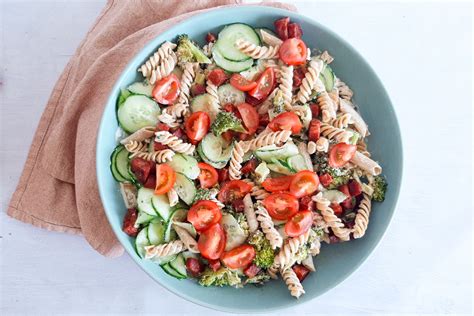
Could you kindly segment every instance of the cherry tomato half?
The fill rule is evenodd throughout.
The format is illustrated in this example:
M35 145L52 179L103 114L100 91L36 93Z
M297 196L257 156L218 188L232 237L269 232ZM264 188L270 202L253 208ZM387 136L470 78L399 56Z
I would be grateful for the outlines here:
M257 83L256 87L249 91L248 94L253 97L259 100L261 100L267 97L273 89L275 82L276 78L275 76L274 69L271 67L267 67L269 68L265 69L257 80L256 83Z
M253 89L257 86L257 82L248 80L241 75L237 73L236 73L234 74L233 74L230 80L230 84L237 89L244 92L249 91Z
M309 170L302 170L297 173L292 180L289 187L289 192L298 198L309 195L313 193L317 190L319 183L319 179L316 173Z
M226 266L232 269L245 268L251 264L256 255L254 247L248 244L244 244L224 253L221 258L221 259Z
M176 174L175 172L169 165L165 164L159 164L157 165L156 166L156 185L154 193L155 195L159 195L164 194L171 190L171 188L173 188L176 178Z
M218 200L224 203L230 203L237 199L242 199L246 194L250 192L252 188L251 185L241 180L230 180L232 181L225 182L222 186L218 195Z
M293 178L293 176L280 176L282 177L272 178L268 178L263 181L262 184L263 187L266 191L271 192L288 191L290 186L290 184Z
M187 217L188 221L193 224L194 228L198 231L202 231L217 223L219 223L222 217L221 211L219 207L215 202L207 200L200 200L193 205L188 212Z
M186 134L193 144L195 144L203 139L207 133L210 127L210 118L207 113L202 111L197 111L199 112L195 112L186 120L185 125Z
M355 145L351 145L346 143L338 143L332 147L329 153L329 165L334 168L338 168L343 166L354 157L357 148Z
M299 209L299 203L296 197L291 194L287 193L272 193L262 201L267 210L269 214L273 219L280 220L286 220L293 216Z
M305 44L301 39L297 38L289 38L284 41L281 46L279 50L279 56L282 61L288 65L299 65L305 63L307 55L307 48Z
M312 213L308 210L298 211L295 215L294 214L291 218L285 225L285 233L290 237L297 237L303 234L308 231L311 227L313 222L313 217Z
M247 130L247 133L251 135L255 133L257 130L259 123L259 116L255 108L256 107L254 107L247 103L242 103L236 106L236 107L242 119L244 125Z
M179 94L180 82L176 75L172 73L158 81L155 85L152 94L153 98L159 103L168 105L173 103L177 98Z
M208 164L203 162L199 162L197 166L201 169L198 179L199 177L200 184L202 188L210 188L214 186L218 181L218 173L216 169Z
M299 118L295 113L291 112L285 112L278 115L270 121L268 126L273 132L284 130L291 130L292 134L299 134L303 126Z
M198 242L198 249L204 258L214 260L219 259L224 251L226 242L226 238L224 230L220 224L214 224L207 229L201 233Z
M302 282L310 272L310 271L308 268L301 264L297 264L292 267L292 268L300 282Z

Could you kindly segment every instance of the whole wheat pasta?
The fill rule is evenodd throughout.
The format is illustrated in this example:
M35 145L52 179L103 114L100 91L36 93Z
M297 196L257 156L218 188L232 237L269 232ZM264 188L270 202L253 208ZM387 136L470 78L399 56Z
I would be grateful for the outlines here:
M329 227L327 223L324 220L323 216L317 212L313 211L313 227L318 230L322 230L324 233L328 233L329 232L328 227ZM315 200L315 196L311 199L314 201Z
M329 96L335 106L336 112L340 105L340 101L339 92L338 93L337 89L334 89L328 92L328 96Z
M124 145L125 149L132 154L131 155L130 157L132 158L136 156L140 153L146 152L148 149L148 144L144 142L140 141L130 141Z
M325 124L336 118L336 106L334 102L332 100L327 92L326 92L324 87L322 88L325 90L319 90L317 87L316 90L319 93L316 100L318 105L319 105L322 115L322 120ZM320 81L319 77L317 81L319 81L320 83Z
M263 42L268 45L273 46L278 46L282 44L283 42L282 40L275 36L267 32L263 29L259 29L260 34Z
M252 187L250 194L253 197L257 200L262 200L269 196L271 194L268 192L258 184L249 179L243 179L243 181L251 185Z
M133 154L134 157L138 157L149 161L153 161L157 163L164 163L172 160L172 159L175 154L173 150L167 149L163 149L165 150L161 150L152 152L137 152Z
M291 110L292 106L292 102L293 76L293 66L289 66L283 65L280 67L281 71L279 89L280 90L282 91L283 95L284 104L285 108L287 111Z
M154 245L146 246L145 248L146 254L145 252L145 257L146 259L150 259L156 257L163 257L171 255L177 254L185 250L186 248L184 244L181 240L177 240L164 244L158 245Z
M359 205L355 219L353 230L353 236L357 239L363 237L367 229L369 222L369 218L371 211L371 198L369 194L363 193L363 197Z
M342 220L335 215L333 210L330 207L330 202L322 196L322 193L318 193L313 199L316 203L316 207L321 213L324 219L329 226L333 232L340 240L345 241L349 241L350 237L351 230L344 227L344 223L342 223Z
M296 261L296 255L300 248L305 246L308 241L310 235L312 231L311 228L303 234L297 237L292 238L288 238L287 240L275 258L273 265L277 265L280 270L284 270L292 266Z
M265 236L269 241L272 249L275 249L281 247L283 242L283 238L275 228L272 220L262 202L258 201L256 204L256 208L255 212L257 217L257 221L259 222L263 232Z
M258 230L258 224L252 199L250 194L246 194L243 200L244 206L244 214L247 220L247 221L249 228L249 232L252 233Z
M160 115L158 115L158 120L172 128L178 127L182 124L175 115L175 111L169 107L163 109Z
M352 123L352 115L349 113L344 113L340 115L339 115L333 120L331 121L331 125L332 125L337 128L343 129L348 127L348 125Z
M334 59L327 51L325 51L318 57L326 64L330 64Z
M171 149L176 152L190 155L194 152L195 148L195 146L191 144L183 142L183 140L182 140L168 132L169 131L160 131L155 133L155 141L156 141L165 145L166 145Z
M341 112L348 113L350 114L352 119L353 123L352 123L357 131L358 131L362 138L364 138L369 135L368 129L367 125L360 115L354 108L353 104L349 101L342 99L340 101L340 108Z
M235 47L239 50L244 54L254 59L267 59L276 58L280 47L278 46L259 46L252 43L244 39L240 38L235 43Z
M178 194L174 188L172 188L167 192L167 196L169 201L169 205L172 207L178 204L179 200Z
M353 157L350 161L354 164L368 173L375 176L380 174L382 173L382 169L380 165L372 159L357 151Z
M286 130L282 130L284 131L273 132L266 134L262 136L260 135L253 139L247 142L248 150L255 150L259 148L271 145L279 145L285 143L290 140L291 136L291 131Z
M166 42L162 44L154 54L137 70L141 72L144 77L149 77L153 70L157 68L159 64L171 54L176 47L177 45L168 41L166 41Z
M308 141L307 148L308 154L311 155L315 153L316 151L317 146L315 142L313 141Z
M328 152L329 146L329 140L325 137L321 137L316 141L315 146L316 144L316 151L321 152Z
M282 272L282 277L284 280L289 290L291 295L297 298L299 298L302 294L306 293L305 292L301 283L292 268L288 268Z
M181 242L184 244L185 248L194 253L200 253L199 248L198 250L197 242L186 229L177 225L173 224L172 223L173 228L177 234Z
M349 131L347 131L343 129L337 128L326 123L321 123L320 129L321 131L321 135L328 138L329 139L334 139L339 142L342 142L349 143L350 139L353 135L354 134Z
M336 78L335 83L335 87L337 88L340 98L350 101L351 100L353 96L353 92L347 85L347 84L342 81L338 78Z
M180 83L180 91L178 99L178 104L189 104L190 92L191 85L192 85L194 80L195 74L195 70L198 66L198 64L196 63L185 63L183 66L183 72ZM177 117L181 117L183 115L176 115Z
M296 96L296 100L303 104L307 103L310 99L310 97L317 81L320 73L324 65L321 60L312 60L309 62L309 66L301 83L300 88Z
M137 190L134 184L127 182L120 182L120 191L125 205L127 209L136 208L137 206Z
M175 53L171 52L169 56L162 60L162 62L154 69L151 72L147 78L149 80L150 84L153 84L165 77L169 75L173 70L175 67L177 63L177 57Z
M151 126L147 126L142 128L125 138L120 141L120 143L125 145L126 144L133 141L137 142L141 142L153 136L154 134L155 127Z
M247 149L246 143L242 141L238 141L240 142L235 143L234 147L232 148L230 161L229 162L229 176L231 180L240 179L241 177L241 172L240 170L242 166L243 158Z

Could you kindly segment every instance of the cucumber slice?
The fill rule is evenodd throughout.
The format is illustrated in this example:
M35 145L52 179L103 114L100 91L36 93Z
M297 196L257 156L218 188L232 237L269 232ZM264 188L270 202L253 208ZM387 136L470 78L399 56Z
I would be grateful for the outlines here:
M236 23L225 26L224 28L218 35L218 39L215 45L219 50L224 58L233 61L241 61L246 60L250 58L235 47L235 42L241 38L248 41L253 44L260 45L260 40L258 35L253 28L246 24L239 23Z
M169 220L171 214L169 200L166 194L161 195L157 195L153 194L151 198L151 202L152 206L157 214L166 222Z
M135 247L138 255L142 258L144 258L146 252L145 250L145 246L149 246L150 242L148 238L148 227L144 227L138 234L135 240Z
M329 65L325 65L325 66L321 72L320 74L320 78L324 84L326 91L330 91L333 90L335 82L335 76L333 71Z
M137 227L142 224L146 224L150 222L157 217L153 216L152 216L144 212L140 211L138 213L137 221L136 219L135 226L137 226Z
M258 66L252 66L252 67L244 71L240 72L240 75L246 79L250 81L254 81L260 73L261 72L261 68Z
M211 97L209 94L205 93L206 94L199 95L193 98L192 102L191 103L191 108L192 112L202 111L208 113L210 117L212 123L215 119L217 115L220 110L218 106L213 102Z
M196 193L196 188L192 180L191 180L184 175L180 173L176 173L176 180L174 185L174 189L175 189L178 195L186 204L191 205L194 199L194 197Z
M111 172L115 180L119 182L124 182L128 180L124 178L116 168L115 163L117 153L121 150L116 150L120 147L119 145L112 153L110 159L110 166Z
M137 197L137 201L138 209L142 212L143 212L152 216L154 216L158 215L153 206L152 202L152 198L154 195L154 190L142 187L138 190Z
M271 145L260 148L255 153L258 158L267 162L272 162L272 158L281 160L291 156L298 155L299 151L296 145L291 142L289 142L278 148L276 145Z
M121 92L117 101L117 110L121 107L127 98L132 94L128 89L123 89L122 87Z
M185 261L189 258L194 258L199 260L199 255L190 251L185 251L180 254L182 254Z
M163 265L168 263L176 258L176 254L173 254L175 255L171 255L162 257L157 257L151 258L151 261L160 265Z
M161 265L162 269L168 274L178 279L185 279L186 277L177 272L177 271L170 266L170 263L166 263ZM173 259L175 259L174 257Z
M212 51L212 55L215 62L218 66L229 72L241 72L246 70L253 66L253 59L249 58L249 59L242 61L231 61L223 57L220 51L214 47Z
M140 95L144 95L150 97L152 96L153 85L150 85L148 81L146 80L142 82L136 82L132 84L127 88L131 93Z
M287 162L290 168L296 171L296 172L304 170L311 170L309 166L307 166L306 161L302 155L300 154L298 154L287 159Z
M197 151L200 156L204 162L212 166L217 169L221 169L225 167L227 163L223 161L219 162L212 161L207 158L203 152L202 149L201 143L200 143L197 149Z
M164 239L165 227L160 220L155 220L149 224L147 232L148 234L148 239L151 245L158 245L164 243Z
M117 148L117 154L116 152L114 163L115 169L122 177L128 181L134 181L134 179L131 175L129 171L130 164L129 161L128 156L129 154L127 150L121 145L120 144Z
M174 260L169 263L170 267L172 268L185 279L187 277L187 273L185 261L184 257L180 254L178 254L178 255Z
M199 177L200 171L197 160L193 157L188 155L180 154L175 154L170 162L166 163L172 167L175 172L181 173L190 179L195 179Z
M149 98L143 95L132 95L127 98L123 104L118 110L117 115L120 126L128 133L132 133L143 127L150 126L155 126L158 122L158 116L161 110L156 102Z
M322 196L327 199L332 203L341 203L348 198L343 192L333 189L335 190L327 190L322 192Z
M170 242L170 241L175 239L176 238L176 234L172 227L173 222L180 222L186 219L187 215L187 210L183 208L179 208L181 209L174 209L169 221L168 221L166 230L165 235L165 242Z
M230 84L224 84L219 87L217 92L218 94L220 104L224 105L229 103L237 105L245 102L245 93L237 89Z
M226 213L222 215L221 224L225 232L226 236L226 242L225 251L228 251L244 243L247 237L245 233L235 218L230 213Z
M233 146L228 144L221 136L216 136L212 133L208 133L201 142L198 147L199 151L198 152L205 161L209 163L208 161L212 162L211 165L215 164L219 166L227 164L228 160L230 159Z
M292 169L287 165L282 164L282 162L278 160L274 159L272 163L267 164L267 168L274 172L286 175L292 175L296 173L296 171Z

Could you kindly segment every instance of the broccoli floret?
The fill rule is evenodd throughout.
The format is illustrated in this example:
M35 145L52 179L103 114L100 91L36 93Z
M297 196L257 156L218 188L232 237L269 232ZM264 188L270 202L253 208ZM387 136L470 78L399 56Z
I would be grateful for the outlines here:
M335 189L342 185L347 184L351 178L350 170L342 168L334 168L329 165L327 156L323 153L319 153L315 155L314 162L317 168L317 171L321 174L327 173L330 174L333 180L327 188L328 189Z
M387 189L387 185L388 185L385 178L384 177L379 175L380 176L375 176L372 183L374 191L372 196L373 200L379 202L383 202L385 198L385 194Z
M222 267L215 272L211 269L207 268L202 274L199 280L199 284L206 287L211 286L237 286L241 284L241 280L237 272L236 272L224 267Z
M266 269L270 267L273 264L275 255L274 251L271 246L269 241L265 237L261 231L257 231L249 237L248 242L249 244L253 245L256 251L256 256L254 262L258 267Z
M216 118L212 124L211 129L214 135L218 136L227 131L232 130L238 132L245 132L245 130L240 119L236 117L234 113L222 111L218 113Z
M260 285L264 283L269 281L271 278L269 274L263 271L262 271L258 273L258 274L251 278L248 278L245 282L245 284L251 284Z
M212 193L210 189L200 188L199 189L198 188L194 197L193 204L201 200L209 200L211 197Z
M198 45L191 40L186 34L178 36L177 56L180 63L192 62L196 62L210 64L211 62L209 58L202 52Z

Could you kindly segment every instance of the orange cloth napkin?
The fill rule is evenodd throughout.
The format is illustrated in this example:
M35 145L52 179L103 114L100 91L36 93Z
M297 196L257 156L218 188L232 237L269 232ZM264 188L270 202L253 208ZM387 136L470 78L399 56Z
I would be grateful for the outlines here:
M67 65L55 86L38 126L18 185L11 199L7 213L14 218L48 230L82 234L93 248L103 255L113 257L121 255L123 251L106 218L98 191L95 168L95 152L96 136L103 109L112 87L127 64L148 42L164 31L192 15L203 12L218 6L231 6L241 4L241 0L190 0L184 1L154 0L109 0L94 24ZM294 6L273 2L259 4L293 10Z

